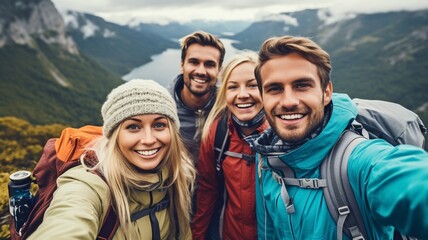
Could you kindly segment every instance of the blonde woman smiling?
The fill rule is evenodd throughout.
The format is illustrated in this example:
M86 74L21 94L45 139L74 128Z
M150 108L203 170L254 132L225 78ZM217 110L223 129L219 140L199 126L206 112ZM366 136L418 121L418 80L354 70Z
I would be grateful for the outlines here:
M179 135L179 122L175 103L167 90L152 80L132 80L112 90L101 110L103 121L103 136L96 140L89 153L82 157L82 165L72 168L58 178L58 188L39 228L31 235L29 239L95 239L102 225L111 203L117 215L119 225L113 239L191 239L190 226L190 206L195 170ZM95 159L96 165L87 164L90 159Z
M254 70L258 61L258 55L253 52L244 52L231 58L221 74L222 82L217 94L216 101L207 119L203 133L198 166L198 188L196 192L196 211L192 223L192 234L194 239L220 239L257 239L257 226L255 210L255 171L254 154L243 138L249 135L259 133L268 127L264 114L262 101L254 74ZM228 149L232 154L226 156L221 165L222 176L217 175L214 145L217 127L223 117L227 117L227 122L221 128L228 129L230 141ZM222 181L226 190L226 197L223 222L217 223L218 212L217 201L222 199L223 190ZM212 231L213 227L207 228L211 224L220 224L217 234Z

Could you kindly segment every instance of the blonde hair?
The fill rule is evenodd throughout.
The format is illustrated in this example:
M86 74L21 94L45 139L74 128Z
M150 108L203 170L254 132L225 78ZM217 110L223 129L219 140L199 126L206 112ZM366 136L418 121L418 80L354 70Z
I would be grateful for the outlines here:
M207 118L204 126L202 135L202 139L206 138L213 122L216 119L224 114L229 114L227 109L226 100L226 95L227 83L230 77L232 71L239 65L246 62L253 63L256 65L258 64L258 56L254 51L245 50L241 52L232 56L228 62L223 69L220 75L220 80L221 84L217 91L216 100Z
M111 192L113 204L118 216L120 225L127 239L138 239L137 233L133 228L131 223L129 206L131 189L145 189L150 187L152 183L143 180L150 178L150 174L138 172L134 166L128 161L124 157L119 148L117 142L120 127L122 122L113 131L109 138L103 136L96 140L90 150L94 151L99 162L95 166L91 167L85 164L85 156L82 156L81 161L86 168L92 171L98 171L104 176ZM179 230L180 236L185 235L189 228L190 223L191 199L196 171L184 145L182 141L176 124L168 117L169 126L171 137L171 142L167 154L160 164L163 168L167 167L169 175L165 187L167 188L170 202L169 208L170 224L170 233L172 234ZM179 229L176 229L175 214L177 218Z

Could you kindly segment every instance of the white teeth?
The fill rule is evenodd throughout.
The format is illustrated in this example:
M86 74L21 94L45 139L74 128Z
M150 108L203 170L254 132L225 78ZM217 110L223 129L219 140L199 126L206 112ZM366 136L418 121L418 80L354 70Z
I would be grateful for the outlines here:
M247 108L253 106L253 104L249 103L245 104L237 104L237 107L240 108Z
M299 119L303 117L303 114L292 114L288 115L281 115L280 118L286 120L290 120Z
M158 149L150 150L144 150L136 151L137 153L142 155L147 156L153 155L159 151L159 147Z
M193 80L198 83L206 83L206 80L202 79L196 79L194 78Z

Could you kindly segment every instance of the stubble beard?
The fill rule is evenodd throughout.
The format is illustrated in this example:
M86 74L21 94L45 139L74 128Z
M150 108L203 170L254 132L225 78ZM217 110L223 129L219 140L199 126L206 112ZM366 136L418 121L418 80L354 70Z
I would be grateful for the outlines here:
M276 123L277 118L275 113L275 109L271 110L271 114L266 114L267 119L270 125L275 132L282 141L289 143L298 143L307 138L323 123L324 113L324 106L322 105L316 112L309 110L305 116L309 117L308 122L304 129L300 129L303 127L289 126L285 126L281 128Z
M195 96L200 97L204 96L207 94L212 92L215 88L215 86L211 86L209 83L212 81L210 78L206 88L201 90L197 89L198 90L192 89L192 83L193 81L189 75L188 80L189 81L184 81L184 85L189 91L189 92Z

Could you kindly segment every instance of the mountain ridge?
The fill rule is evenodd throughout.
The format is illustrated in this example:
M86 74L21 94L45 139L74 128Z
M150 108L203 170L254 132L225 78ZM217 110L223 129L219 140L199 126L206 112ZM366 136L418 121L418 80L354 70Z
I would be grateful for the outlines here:
M428 10L394 12L371 14L360 14L335 22L328 22L329 13L324 9L310 9L302 11L281 14L250 24L243 31L227 37L238 42L232 44L239 49L251 49L257 51L263 41L272 36L290 35L307 36L313 39L330 53L333 64L332 79L336 91L346 92L352 97L386 100L397 102L425 116L424 121L428 121L427 109L422 107L428 103L428 98L422 89L427 89L428 49L427 45L428 27ZM16 50L25 56L33 48L35 56L31 65L42 64L34 69L45 69L43 81L48 85L55 84L58 92L73 92L87 95L73 104L77 106L85 106L83 99L90 101L91 97L98 96L90 90L94 85L106 94L111 87L121 83L120 76L141 65L150 61L152 56L170 48L179 48L178 43L169 39L178 37L179 32L166 32L177 25L144 24L137 31L129 26L123 26L108 22L101 18L87 13L69 12L64 15L66 21L61 24L62 19L58 18L59 13L52 10L52 3L48 0L30 0L27 7L21 6L23 2L15 3L11 0L7 0L3 3L3 8L15 8L16 16L9 9L6 22L12 19L26 19L37 14L30 13L31 6L44 6L52 12L51 16L38 16L44 19L49 19L58 24L46 24L46 31L30 30L33 44L24 44L30 48ZM69 65L60 59L68 59L75 63L82 64L82 68L93 68L93 72L85 69L86 77L59 64ZM5 75L11 79L18 75L29 80L31 75L39 77L40 72L33 70L26 74L17 72ZM10 109L2 112L2 116L13 113L18 114L19 110L11 111L11 106L20 104L8 100L9 105L0 105L0 109ZM10 47L21 45L14 42L9 48L0 47L0 61L8 61L1 58L2 54L12 59L8 53ZM199 27L193 23L188 25L180 25L177 29L190 31ZM70 51L62 39L72 39L67 43L74 43L76 52ZM222 32L222 24L217 23L209 25L213 31ZM94 98L95 103L92 113L102 102L102 98ZM62 41L47 41L47 36L54 36ZM10 38L0 37L0 41L11 43ZM19 95L17 86L7 86ZM30 121L44 122L33 117ZM99 80L108 82L97 86ZM246 24L241 22L237 30ZM202 23L201 28L210 24ZM3 76L2 83L8 80ZM77 58L67 56L75 54ZM74 85L81 85L82 90ZM24 59L14 59L19 62ZM99 123L99 117L94 121Z
M3 44L0 48L0 116L17 116L36 124L59 123L76 126L87 124L101 124L99 110L106 95L112 88L122 83L120 77L86 56L80 53L72 38L66 32L65 25L61 16L50 0L35 0L21 1L5 0L0 3L0 12L7 15L0 15L0 38Z
M133 68L138 67L150 61L152 56L161 52L168 48L179 48L179 44L163 36L161 36L149 30L143 30L137 31L128 27L109 22L97 16L91 14L72 11L67 11L65 15L67 31L77 44L80 50L87 55L115 73L119 75L124 75L130 72Z

